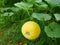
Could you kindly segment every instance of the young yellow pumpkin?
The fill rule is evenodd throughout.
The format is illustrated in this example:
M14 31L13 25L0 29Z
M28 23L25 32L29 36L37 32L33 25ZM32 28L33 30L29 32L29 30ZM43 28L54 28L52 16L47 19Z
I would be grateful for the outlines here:
M22 33L24 37L30 40L34 40L34 39L38 38L41 32L40 26L35 22L33 21L29 21L25 23L22 27Z

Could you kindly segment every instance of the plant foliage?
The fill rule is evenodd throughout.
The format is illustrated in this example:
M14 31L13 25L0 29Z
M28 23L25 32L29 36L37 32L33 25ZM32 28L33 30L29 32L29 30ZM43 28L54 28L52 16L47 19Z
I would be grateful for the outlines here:
M0 45L22 45L19 43L23 43L25 45L60 45L60 0L0 0ZM36 22L40 25L41 29L41 35L35 40L31 40L33 41L28 40L25 38L24 37L21 32L21 29L22 25L27 21L35 21Z

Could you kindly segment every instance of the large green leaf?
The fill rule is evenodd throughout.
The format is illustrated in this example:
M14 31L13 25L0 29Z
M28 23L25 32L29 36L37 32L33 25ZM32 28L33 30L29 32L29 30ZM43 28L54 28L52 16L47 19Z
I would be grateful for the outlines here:
M15 3L14 5L22 9L24 9L32 7L33 5L28 3L22 2L18 3Z
M39 13L33 13L32 16L33 17L37 19L38 20L45 20L46 21L51 19L51 16L49 14Z
M55 17L57 21L60 20L60 14L57 13L53 15L55 16Z
M48 37L55 38L53 37L57 38L60 38L60 25L54 22L52 22L52 23L45 27L45 31Z
M60 0L44 0L46 1L52 6L60 6Z

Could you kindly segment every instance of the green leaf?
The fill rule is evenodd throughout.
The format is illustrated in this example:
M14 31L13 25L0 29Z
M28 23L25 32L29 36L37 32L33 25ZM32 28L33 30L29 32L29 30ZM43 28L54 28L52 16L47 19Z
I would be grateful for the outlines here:
M32 16L33 17L37 19L38 20L43 20L44 19L46 21L51 19L51 16L49 14L39 13L33 13Z
M50 4L50 5L55 7L56 6L60 6L60 0L44 0Z
M33 4L36 3L41 3L43 1L41 0L27 0L28 2Z
M40 3L43 1L41 0L35 0L35 2Z
M22 2L18 3L15 3L14 5L22 9L26 9L32 7L33 5L28 3Z
M59 38L60 38L60 25L54 22L53 22L47 26L45 26L45 31L48 37L54 38L52 37Z
M44 8L48 7L48 5L44 3L39 6L44 7L46 7Z
M10 8L13 12L17 12L21 10L20 9L16 7L12 7Z
M2 15L4 16L11 16L15 13L11 12L7 12Z
M39 6L41 10L49 8L48 7L48 5L42 2Z
M55 17L57 21L60 20L60 14L57 13L53 15L55 16Z

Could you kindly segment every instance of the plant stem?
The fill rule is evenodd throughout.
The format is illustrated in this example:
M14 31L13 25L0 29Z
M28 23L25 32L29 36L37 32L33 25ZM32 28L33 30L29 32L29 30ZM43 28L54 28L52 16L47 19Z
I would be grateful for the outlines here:
M30 16L30 20L34 20L33 19L30 14L28 10L28 9L25 10L27 11L29 18Z

